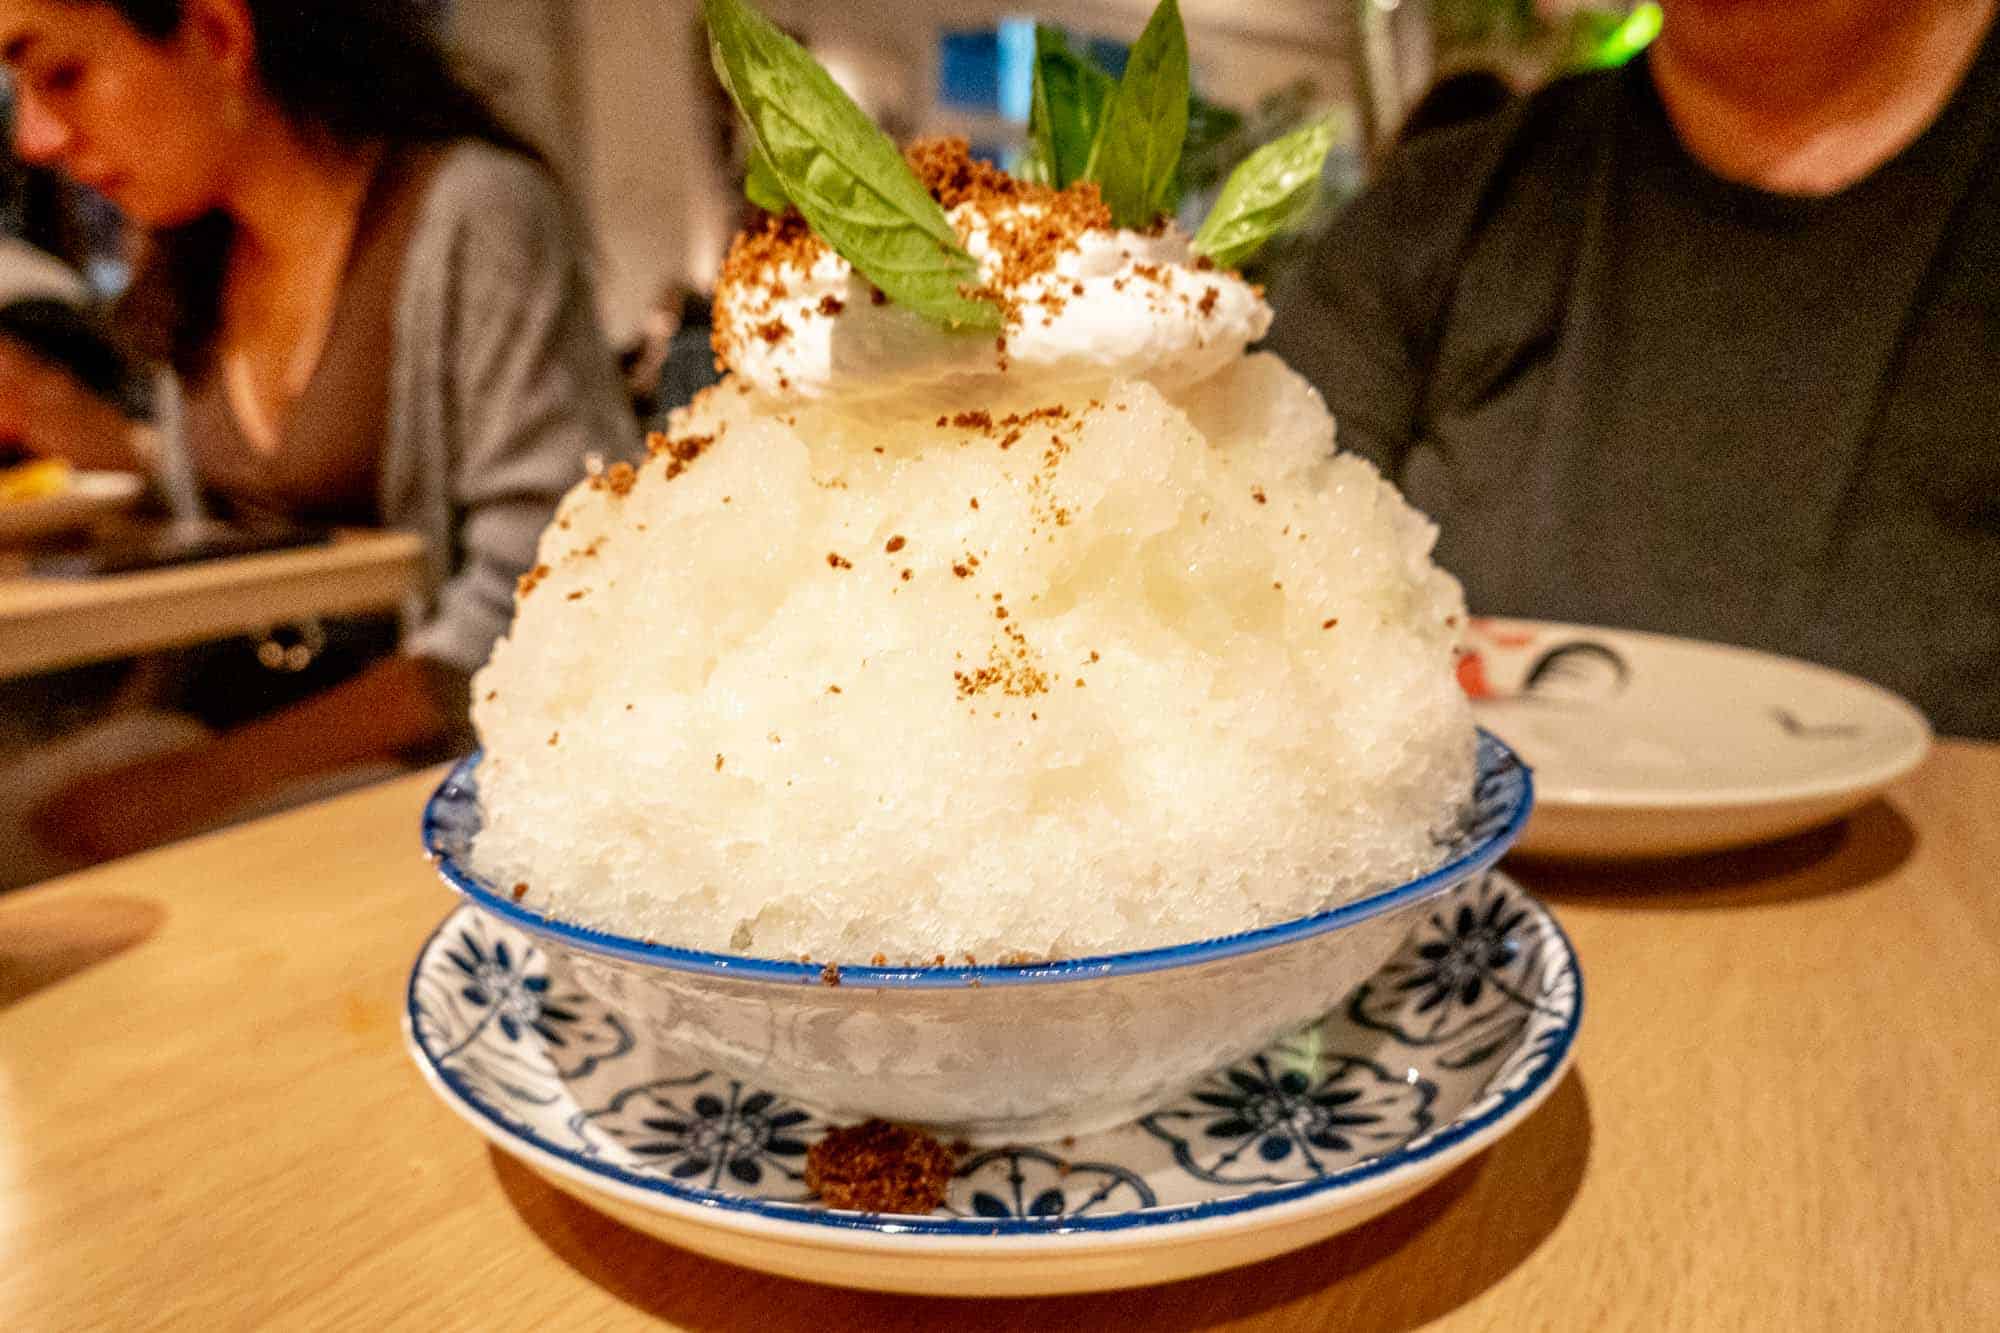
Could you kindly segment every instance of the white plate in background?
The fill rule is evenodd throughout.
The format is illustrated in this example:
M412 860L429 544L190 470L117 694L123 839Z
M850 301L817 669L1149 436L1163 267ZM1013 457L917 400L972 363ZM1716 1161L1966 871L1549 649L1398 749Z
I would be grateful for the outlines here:
M1460 671L1479 722L1515 748L1535 771L1536 809L1515 851L1529 856L1604 859L1690 854L1758 843L1814 827L1850 812L1917 765L1928 751L1932 731L1921 714L1899 696L1853 676L1803 661L1735 647L1640 632L1526 620L1475 618Z
M72 531L130 506L144 491L146 481L140 474L111 471L79 471L71 474L67 486L58 493L30 500L0 503L0 545L18 545Z

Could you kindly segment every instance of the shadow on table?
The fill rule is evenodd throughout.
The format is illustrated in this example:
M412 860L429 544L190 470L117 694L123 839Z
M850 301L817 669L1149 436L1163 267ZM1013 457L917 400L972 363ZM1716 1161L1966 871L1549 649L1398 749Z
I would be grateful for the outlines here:
M127 897L68 897L52 901L0 902L0 1008L6 1008L44 988L64 980L128 950L151 936L165 917L165 909L156 903Z
M1711 854L1667 859L1591 864L1512 858L1506 868L1538 895L1559 904L1571 902L1607 909L1702 911L1750 907L1833 896L1863 889L1890 876L1908 860L1918 842L1914 828L1894 806L1878 798L1840 822L1759 846Z
M1345 1333L1387 1333L1419 1327L1471 1301L1523 1263L1559 1225L1582 1182L1593 1133L1582 1079L1573 1069L1541 1108L1504 1140L1410 1201L1357 1229L1251 1267L1161 1286L1083 1296L968 1300L874 1294L769 1277L683 1251L626 1227L573 1200L495 1148L490 1153L500 1185L519 1215L570 1268L628 1305L699 1333L825 1333L829 1330L951 1329L977 1333L1079 1328L1174 1333L1267 1316L1285 1327L1339 1328Z

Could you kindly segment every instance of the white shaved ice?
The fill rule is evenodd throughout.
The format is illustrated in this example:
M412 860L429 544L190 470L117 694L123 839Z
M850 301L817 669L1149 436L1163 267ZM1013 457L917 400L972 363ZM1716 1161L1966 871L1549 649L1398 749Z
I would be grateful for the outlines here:
M629 487L586 483L567 496L539 548L546 569L474 687L484 825L473 854L477 872L559 919L682 947L852 963L1074 956L1191 941L1297 918L1430 868L1471 790L1475 731L1452 669L1462 594L1427 558L1435 531L1363 460L1333 453L1333 424L1315 392L1274 357L1258 354L1173 397L1138 379L1067 391L1064 418L990 429L762 401L727 380L675 417L673 438L716 437L691 461L656 453ZM995 420L1054 403L983 404Z

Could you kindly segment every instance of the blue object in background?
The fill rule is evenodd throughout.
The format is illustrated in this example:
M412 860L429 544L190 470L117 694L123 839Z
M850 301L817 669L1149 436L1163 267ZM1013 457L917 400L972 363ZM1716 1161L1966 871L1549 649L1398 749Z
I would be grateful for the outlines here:
M997 28L998 84L998 110L1002 117L1013 123L1026 124L1030 115L1036 47L1034 20L1029 18L1002 19Z
M938 103L958 110L993 113L1014 124L1026 124L1029 119L1035 57L1035 21L1029 17L1002 18L993 29L944 30L938 37ZM1127 45L1114 39L1071 36L1072 48L1116 77L1122 74L1130 51Z
M941 32L938 41L938 102L943 105L969 111L998 111L1000 98L1000 39L995 29Z
M1121 78L1127 65L1130 49L1127 44L1110 38L1090 37L1083 42L1083 53L1097 66L1115 78Z

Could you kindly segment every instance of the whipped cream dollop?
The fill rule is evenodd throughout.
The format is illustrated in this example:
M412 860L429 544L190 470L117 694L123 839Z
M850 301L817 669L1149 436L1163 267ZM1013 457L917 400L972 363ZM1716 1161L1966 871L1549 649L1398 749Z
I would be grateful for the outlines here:
M1208 377L1238 357L1268 329L1272 314L1259 288L1195 255L1187 235L1170 224L1148 233L1114 228L1091 186L1061 191L1016 184L985 168L1005 189L966 190L955 204L946 194L947 217L978 266L983 293L1006 311L1001 332L954 331L886 300L845 260L794 218L738 240L716 291L716 352L725 365L761 395L778 400L875 400L907 396L926 404L969 393L1002 390L1011 379L1036 387L1131 377L1181 387Z

